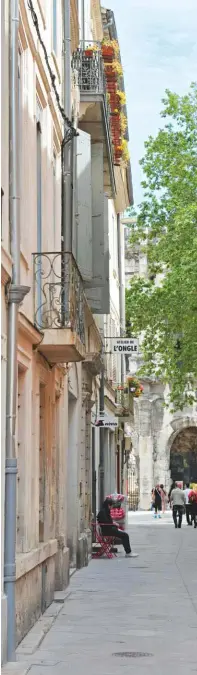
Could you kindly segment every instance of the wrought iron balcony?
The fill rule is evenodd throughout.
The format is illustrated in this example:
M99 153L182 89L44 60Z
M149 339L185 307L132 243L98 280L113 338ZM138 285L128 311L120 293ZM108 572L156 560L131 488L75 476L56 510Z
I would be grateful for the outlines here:
M88 51L83 42L81 46L74 52L72 58L72 68L78 75L78 84L80 91L81 106L79 127L91 135L92 142L104 142L105 174L104 178L106 182L103 186L110 197L114 196L116 191L114 174L113 149L111 134L110 117L110 109L108 101L103 59L98 43L98 51Z
M129 418L133 412L133 399L131 396L129 392L129 386L125 383L124 385L122 384L117 385L115 392L116 412L116 416L124 418Z
M39 330L44 332L44 338L39 348L52 363L75 361L79 361L83 359L85 354L85 299L82 280L77 266L71 253L65 252L37 253L33 254L34 281L34 321L35 325Z
M87 49L80 47L74 53L72 57L72 65L73 69L77 70L78 74L78 83L81 93L86 92L91 92L95 94L100 94L106 96L106 101L107 103L106 88L103 59L100 51L93 51L87 54Z

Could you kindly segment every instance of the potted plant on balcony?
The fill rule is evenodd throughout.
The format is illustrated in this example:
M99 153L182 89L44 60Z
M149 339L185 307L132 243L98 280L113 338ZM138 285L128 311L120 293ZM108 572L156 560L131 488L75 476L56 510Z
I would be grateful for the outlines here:
M122 151L123 151L121 139L119 139L119 143L117 144L115 144L114 151L116 156L120 158L122 155Z
M86 49L85 47L84 53L86 57L91 58L92 58L92 57L94 53L99 51L98 45L92 44L90 44Z
M119 113L120 115L120 105L119 100L115 92L113 94L113 91L110 95L110 99L109 101L110 105L111 113Z
M134 397L138 398L143 392L143 386L142 386L137 378L133 376L129 376L127 379L129 388L129 394Z
M126 105L126 96L125 92L121 91L122 90L117 90L117 95L119 99L122 106Z
M121 65L119 61L118 60L114 60L111 64L106 63L105 66L105 75L107 80L110 81L117 81L120 75L121 76L123 74L123 70Z
M105 68L105 75L107 82L112 82L116 83L118 76L116 72L114 70L112 66L113 65L107 65Z
M130 158L128 146L128 143L126 139L123 139L122 143L123 149L122 154L122 158L124 165L127 165L129 161Z
M116 155L117 156L121 157L122 155L122 150L119 151L119 146L121 142L120 135L121 134L117 131L114 131L112 127L111 131L112 135L113 143L115 147L115 151Z
M122 134L124 135L127 128L127 119L124 113L122 111L120 114L120 123Z
M112 62L114 58L118 55L119 51L119 49L118 42L115 40L110 40L104 39L101 46L101 49L103 60L107 62Z

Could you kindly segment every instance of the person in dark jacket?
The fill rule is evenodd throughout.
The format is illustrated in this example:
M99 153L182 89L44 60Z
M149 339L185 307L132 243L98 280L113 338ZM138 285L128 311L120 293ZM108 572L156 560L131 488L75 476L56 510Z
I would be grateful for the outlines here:
M155 512L154 517L157 518L157 513L159 518L161 518L161 516L162 500L160 487L158 484L155 488L154 493L154 504Z
M107 498L104 502L102 507L97 516L97 520L100 526L101 526L101 530L104 536L112 536L120 539L122 544L124 548L126 557L138 557L138 554L131 551L129 536L126 532L119 529L116 523L113 522L110 512L110 507L114 506L113 505L113 500Z
M176 483L174 479L173 482L172 482L170 490L168 494L168 500L170 504L171 502L171 496L172 490L174 490L176 486Z

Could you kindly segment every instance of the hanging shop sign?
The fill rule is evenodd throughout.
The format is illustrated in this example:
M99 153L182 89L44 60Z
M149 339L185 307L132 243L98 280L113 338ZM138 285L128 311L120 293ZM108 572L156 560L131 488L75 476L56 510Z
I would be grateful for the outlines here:
M112 352L113 353L135 356L139 354L139 340L136 338L111 338Z
M106 414L101 414L97 420L95 422L95 426L98 427L109 428L113 429L118 427L118 420L114 417L110 417Z

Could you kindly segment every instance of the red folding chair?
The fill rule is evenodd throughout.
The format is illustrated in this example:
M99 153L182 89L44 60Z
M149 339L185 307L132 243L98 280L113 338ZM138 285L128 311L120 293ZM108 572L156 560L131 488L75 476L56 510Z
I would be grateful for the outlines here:
M94 534L95 544L99 544L98 550L94 552L93 551L92 557L95 558L99 558L105 555L106 557L110 559L114 557L116 557L116 553L112 551L112 549L115 543L115 537L111 536L112 535L108 536L103 534L101 525L97 523L93 523L92 525Z

